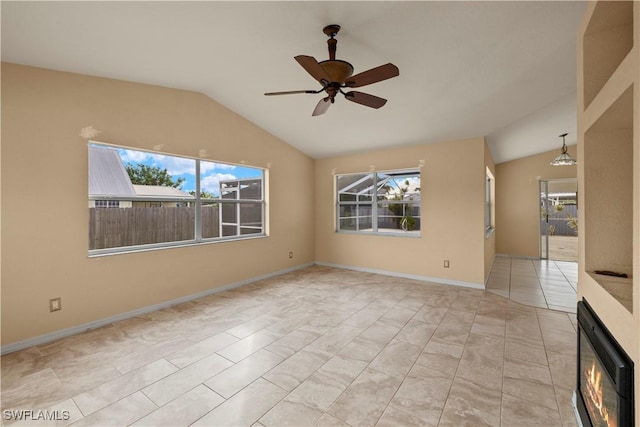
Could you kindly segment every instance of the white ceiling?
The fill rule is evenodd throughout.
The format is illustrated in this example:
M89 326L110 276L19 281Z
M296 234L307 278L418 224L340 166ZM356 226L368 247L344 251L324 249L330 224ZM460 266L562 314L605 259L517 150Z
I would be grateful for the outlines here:
M3 61L202 92L309 155L318 158L385 147L485 136L497 163L561 147L560 133L570 132L567 144L575 144L576 33L586 3L577 1L525 2L320 1L258 2L2 2L2 57ZM323 27L334 23L342 26L338 39L337 58L351 62L358 73L390 61L399 67L401 76L358 89L389 100L379 111L347 101L340 97L324 116L310 117L321 94L266 97L263 92L284 90L317 89L319 85L292 58L298 54L311 55L319 61L329 58Z

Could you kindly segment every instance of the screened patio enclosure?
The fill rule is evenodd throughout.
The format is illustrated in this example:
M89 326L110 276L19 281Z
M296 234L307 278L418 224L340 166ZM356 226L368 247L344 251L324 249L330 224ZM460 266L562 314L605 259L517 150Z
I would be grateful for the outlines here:
M421 223L420 218L420 172L416 170L403 170L340 175L336 176L337 200L337 230L344 232L381 233L393 233L403 235L419 236Z

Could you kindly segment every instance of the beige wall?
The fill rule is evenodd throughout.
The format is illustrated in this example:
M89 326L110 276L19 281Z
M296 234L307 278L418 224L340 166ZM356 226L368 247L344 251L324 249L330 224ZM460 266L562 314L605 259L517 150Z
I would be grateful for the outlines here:
M572 178L577 178L577 166L553 166L549 164L561 151L561 145L558 149L537 155L498 164L496 170L496 253L537 258L540 254L539 249L539 220L540 216L539 197L539 181L547 179ZM576 146L568 146L568 153L576 159Z
M2 68L2 344L2 346L56 331L300 265L314 260L314 160L308 157L200 93L191 92L6 64ZM88 232L88 156L87 141L79 137L80 129L90 125L101 131L96 139L103 142L150 150L159 145L167 153L196 157L205 149L210 159L262 167L269 166L269 198L270 236L265 238L92 258L87 258ZM49 314L47 300L61 296L63 310ZM288 251L294 251L294 258L289 260Z
M578 299L586 299L607 328L635 363L635 425L640 425L640 301L640 50L640 2L588 2L578 36L578 71L577 75L578 97L578 155L583 161L578 164L579 196L579 233L587 238L579 240ZM628 273L630 278L614 280L608 277L592 274L594 269L606 269Z
M483 138L472 139L381 150L359 154L317 160L315 177L316 199L316 260L321 263L345 265L349 267L428 277L454 282L484 286L485 272L484 195L485 165L485 143ZM420 238L362 235L335 233L335 219L334 174L413 168L419 167L421 162L421 193L422 197L421 214L422 229ZM445 259L450 260L450 269L445 269L442 263Z

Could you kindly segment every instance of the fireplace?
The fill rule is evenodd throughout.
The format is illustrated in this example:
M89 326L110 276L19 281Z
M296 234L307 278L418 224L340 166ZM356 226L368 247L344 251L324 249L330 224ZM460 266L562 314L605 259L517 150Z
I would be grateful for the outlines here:
M583 426L604 427L634 427L634 402L633 363L626 353L607 329L585 299L578 303L577 315L578 321L578 333L577 382L575 396L575 404L578 416Z

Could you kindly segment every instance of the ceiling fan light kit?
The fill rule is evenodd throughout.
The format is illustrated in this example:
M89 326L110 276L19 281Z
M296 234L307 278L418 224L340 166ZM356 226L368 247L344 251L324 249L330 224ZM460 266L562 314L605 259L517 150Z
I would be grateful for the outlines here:
M341 27L335 24L324 27L323 32L329 37L328 42L329 60L318 62L313 56L299 55L294 58L310 75L323 86L317 90L301 90L264 93L268 96L296 94L304 93L315 94L326 92L327 96L321 99L312 113L313 116L324 114L335 100L336 95L340 93L349 101L377 109L385 105L387 100L376 96L357 91L344 92L344 88L355 88L379 82L399 75L399 68L390 63L353 75L354 68L349 62L335 58L337 43L335 38Z

